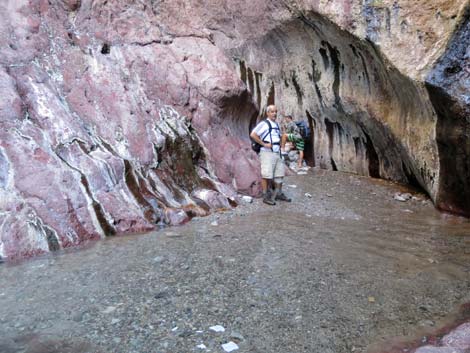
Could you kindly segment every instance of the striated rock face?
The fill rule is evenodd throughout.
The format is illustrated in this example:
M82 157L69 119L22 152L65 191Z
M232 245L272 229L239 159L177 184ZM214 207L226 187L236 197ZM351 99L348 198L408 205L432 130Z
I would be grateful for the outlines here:
M268 103L276 103L282 111L308 121L314 133L306 157L312 165L411 183L426 190L440 208L470 216L469 158L470 44L468 1L435 0L424 5L410 0L327 1L255 0L248 3L230 0L196 1L135 1L79 0L45 1L7 0L0 4L0 194L0 257L13 258L49 251L114 234L146 231L165 224L178 224L216 209L235 206L237 192L255 195L259 190L259 169L256 155L249 148L248 133Z
M159 33L152 33L154 25L149 19L143 23L144 28L135 28L133 21L142 22L137 12L143 9L127 9L110 4L91 2L19 2L10 1L2 5L1 81L0 160L1 167L0 190L0 257L6 258L20 257L57 249L108 235L151 230L160 225L184 223L193 216L205 215L212 210L234 206L235 189L219 182L232 183L245 192L251 192L256 174L255 161L246 163L247 175L237 175L231 164L239 159L235 154L243 142L236 134L237 123L229 124L213 131L208 128L212 124L222 124L223 118L231 122L234 112L227 109L227 100L237 101L247 95L229 61L218 48L202 37L165 38ZM112 30L102 32L113 13L129 18L129 22L116 21L129 28L124 36ZM239 111L240 115L252 114L256 107L246 103ZM219 157L224 152L234 154L232 160ZM148 30L150 34L146 37L140 32Z

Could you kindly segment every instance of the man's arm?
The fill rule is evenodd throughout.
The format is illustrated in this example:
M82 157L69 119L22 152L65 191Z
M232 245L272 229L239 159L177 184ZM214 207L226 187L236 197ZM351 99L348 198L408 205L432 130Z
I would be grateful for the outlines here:
M258 135L253 131L250 135L251 138L255 141L262 146L267 148L271 148L272 147L270 143L266 143L262 141L259 135Z

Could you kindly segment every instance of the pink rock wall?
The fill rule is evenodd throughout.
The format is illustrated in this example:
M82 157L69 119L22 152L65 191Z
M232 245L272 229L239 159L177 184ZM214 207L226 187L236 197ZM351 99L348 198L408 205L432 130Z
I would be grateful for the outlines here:
M162 224L180 224L195 216L206 215L210 210L232 207L236 201L235 188L248 194L257 192L257 163L249 155L246 133L249 119L256 111L229 60L206 36L192 33L181 37L161 35L150 18L142 18L137 8L130 8L123 2L114 6L76 1L50 4L46 1L18 3L11 1L3 4L0 82L3 94L0 100L0 155L1 171L0 257L10 259L50 251L109 235L149 231ZM111 23L115 30L107 28L114 15L123 17Z

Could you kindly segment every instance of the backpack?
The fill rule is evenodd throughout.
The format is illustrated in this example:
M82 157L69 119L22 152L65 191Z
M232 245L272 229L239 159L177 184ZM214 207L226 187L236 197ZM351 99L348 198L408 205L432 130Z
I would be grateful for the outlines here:
M303 140L308 140L310 137L311 133L310 128L307 123L306 121L300 121L295 123L299 129L299 132Z
M251 141L251 146L252 150L258 154L259 154L262 146L252 139L250 137ZM271 124L267 121L267 119L262 120L267 123L269 127L269 129L267 133L262 137L261 136L261 140L264 140L265 137L271 134L272 128Z

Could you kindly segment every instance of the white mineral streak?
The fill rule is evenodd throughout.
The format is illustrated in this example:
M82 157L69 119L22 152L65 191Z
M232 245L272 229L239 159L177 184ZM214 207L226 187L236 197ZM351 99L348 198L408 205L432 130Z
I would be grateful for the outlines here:
M132 157L128 149L129 145L128 141L123 132L123 131L122 127L118 126L116 129L115 134L115 138L114 145L119 156L124 159L132 159Z
M72 138L76 133L72 131L66 121L63 117L58 117L49 107L52 102L57 102L57 97L53 96L51 92L42 85L40 86L34 82L33 78L29 77L29 82L34 92L36 97L37 109L37 113L41 118L49 120L48 125L51 124L53 127L53 131L56 132L57 139L62 141L66 141Z
M210 195L210 191L206 189L202 189L202 190L195 191L193 194L200 199L204 201L206 201L208 200Z
M26 222L27 228L27 235L25 238L30 240L29 243L32 244L32 249L38 249L45 252L49 251L49 246L47 240L47 236L46 236L43 228L42 223L35 213L31 209L31 213L29 218Z
M102 175L105 179L107 187L112 188L118 184L118 179L115 173L113 168L109 165L108 158L111 156L106 152L100 149L98 149L90 152L89 155L95 161L102 165L101 171L103 171Z
M166 136L162 133L161 132L157 125L156 124L152 130L154 134L156 139L155 146L158 148L164 148L166 141Z
M169 106L165 106L159 110L159 114L160 120L156 122L154 130L157 142L157 146L161 148L165 146L166 139L169 138L174 142L178 137L192 135L185 124L185 117L181 117L173 108Z
M92 200L83 184L80 181L80 175L79 175L75 177L78 178L77 182L82 192L82 194L85 198L87 202L87 207L90 218L94 228L101 238L105 238L105 234L95 212L95 210L93 206L93 200ZM103 207L103 211L107 219L111 219L111 216L107 213L105 209ZM74 175L76 175L79 173L74 171Z
M52 55L49 55L51 56L45 58L45 61L47 72L49 72L49 77L57 84L61 84L65 81L62 74L59 70L55 69L61 66L61 62L57 54L57 52L61 52L61 49L58 42L51 40Z
M121 194L123 195L124 199L130 201L134 206L134 213L137 214L141 215L142 218L145 218L143 212L142 208L135 198L133 197L128 188L126 188L126 192L124 194L124 190L121 190ZM136 173L137 173L138 177L137 179L139 178L146 181L146 178L136 169L138 168L133 167L131 172Z
M6 225L7 221L9 217L10 217L9 212L0 212L0 253L0 257L2 258L6 257L4 247L3 238L1 234L5 234L6 230L7 232ZM3 210L4 208L2 203L3 197L3 193L0 193L0 209Z
M95 56L89 55L91 56L86 56L90 70L91 74L95 77L100 75L104 72L102 64L97 60L97 56Z
M8 168L6 181L5 186L5 190L12 188L14 184L14 169L8 157L6 150L2 147L0 145L0 153L5 159L5 160L9 167ZM2 204L2 200L4 200L3 196L2 198L0 198L0 210L1 210L5 209L1 206ZM5 194L9 195L9 192Z
M128 210L132 210L132 213L135 214L139 215L143 218L143 210L139 203L137 201L132 195L127 187L125 188L119 188L117 192L121 195L122 199L126 201L126 206ZM110 221L110 219L108 219L108 224Z
M167 206L175 208L177 208L181 207L181 204L175 200L173 195L171 191L154 173L150 173L149 178L155 183L156 189L163 200Z
M195 204L191 197L190 196L187 191L178 186L179 185L174 184L173 187L176 190L184 197L184 200L183 204Z
M186 136L190 134L188 129L187 128L184 123L186 118L184 116L180 116L171 106L166 106L162 108L161 107L162 114L160 115L173 130L175 130L178 136Z

